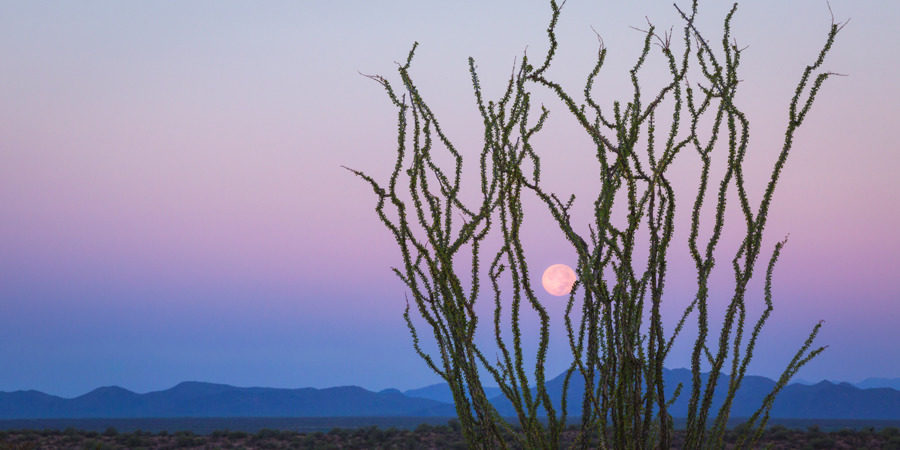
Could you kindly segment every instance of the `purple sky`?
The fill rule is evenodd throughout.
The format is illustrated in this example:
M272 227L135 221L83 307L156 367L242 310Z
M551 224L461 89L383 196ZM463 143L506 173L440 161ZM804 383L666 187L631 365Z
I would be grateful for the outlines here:
M0 390L36 389L69 397L111 383L141 392L166 388L185 380L279 387L358 385L371 389L412 388L439 381L415 355L401 317L405 289L388 268L401 262L393 240L374 215L371 190L338 166L346 164L385 180L394 158L395 113L381 89L356 71L395 77L395 66L416 39L421 43L412 73L448 133L468 156L480 150L480 120L472 96L465 58L475 56L487 96L496 97L525 45L533 59L544 53L548 7L545 1L447 2L405 0L389 2L165 2L4 2L0 9L0 313ZM817 320L826 320L818 342L831 348L800 372L800 378L850 380L900 376L897 322L900 318L898 152L895 123L900 115L899 3L831 0L837 19L852 18L824 66L850 76L829 80L797 139L770 214L765 251L790 232L790 239L775 274L776 310L761 339L751 373L777 376ZM751 120L751 153L747 169L754 200L781 143L788 102L803 66L814 58L831 22L825 1L755 1L741 5L733 28L739 44L745 45L741 101ZM602 34L610 54L596 93L608 103L627 92L626 69L638 52L646 16L665 29L680 23L669 3L569 0L560 21L561 50L551 75L579 93L597 48L591 25ZM545 92L537 95L552 111L547 130L539 139L547 184L561 193L579 192L583 212L597 179L590 148L561 105ZM550 263L575 263L545 215L536 211L528 232L535 278ZM561 325L562 300L541 293L554 315L555 339L547 370L554 375L565 368L567 356ZM667 300L670 320L692 295L693 273L674 267ZM701 5L701 28L717 39L726 4ZM688 187L696 176L696 159L686 158L678 178ZM672 368L690 364L686 344L666 364ZM684 234L673 248L686 255ZM691 200L681 197L682 214ZM646 83L659 82L649 70ZM648 64L660 67L657 53Z

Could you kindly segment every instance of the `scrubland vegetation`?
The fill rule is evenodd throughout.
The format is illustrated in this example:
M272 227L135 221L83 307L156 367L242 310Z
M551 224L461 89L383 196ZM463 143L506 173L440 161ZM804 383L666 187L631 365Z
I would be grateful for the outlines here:
M0 431L0 449L177 449L181 448L208 449L218 448L231 449L461 449L467 448L458 422L452 420L448 425L434 426L424 424L413 430L370 427L354 429L335 428L328 432L304 433L266 429L253 433L238 431L218 431L201 436L188 431L151 433L139 431L120 433L111 427L104 432L75 430L71 428L64 430L18 430ZM900 429L893 427L877 429L823 431L815 426L804 429L790 429L776 424L767 429L758 443L760 447L779 449L900 449ZM580 427L571 427L562 434L562 441L567 444L574 443ZM673 448L683 448L685 430L676 430L673 435ZM725 438L726 448L733 448L740 430L728 430ZM508 446L519 448L509 435Z

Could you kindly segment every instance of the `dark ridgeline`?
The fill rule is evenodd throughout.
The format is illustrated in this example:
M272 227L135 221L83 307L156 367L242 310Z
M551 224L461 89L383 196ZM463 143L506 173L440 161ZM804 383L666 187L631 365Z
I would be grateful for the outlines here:
M836 383L822 381L813 385L791 384L784 388L775 401L771 415L778 418L827 419L869 419L900 420L900 391L888 388L861 389L848 383ZM734 398L731 417L744 418L751 416L775 385L775 381L765 377L747 375L744 379ZM667 397L673 395L677 384L690 385L692 375L690 369L663 369ZM682 393L669 410L673 417L682 418L687 416L689 399L682 387ZM724 401L729 378L720 374L712 404L712 410L717 410ZM563 375L548 381L548 390L556 394L553 398L555 405L559 404ZM574 376L569 385L569 395L579 399L584 389L582 379ZM569 413L576 415L580 406L569 403ZM702 376L704 384L708 376L705 372Z
M102 387L78 397L67 399L33 391L22 391L0 394L0 418L7 419L29 418L106 418L167 417L335 417L358 416L415 416L420 411L439 406L444 403L428 399L408 397L396 390L388 390L377 393L355 386L335 387L323 389L306 388L294 389L261 388L255 387L247 388L218 384L195 382L183 382L168 390L139 394L117 387Z
M304 388L300 389L250 388L199 382L184 382L170 389L140 394L117 387L102 387L78 397L67 399L35 391L0 392L0 419L103 418L298 417L451 417L456 416L449 387L443 383L403 392L393 389L374 392L355 386L336 387L324 389ZM900 391L888 388L862 389L847 383L822 382L812 385L791 384L785 388L774 404L771 416L779 418L900 420ZM746 376L735 398L731 417L749 417L776 383L766 377ZM690 384L691 372L687 369L664 370L667 396L672 394L677 383ZM547 389L555 405L559 407L564 373L547 381ZM515 412L503 395L491 395L491 401L503 416L512 416ZM689 398L683 392L670 411L674 417L686 418ZM584 389L581 377L572 377L569 387L569 396L580 397ZM714 395L713 408L719 408L725 396L724 389ZM567 405L571 416L577 416L580 406L572 402ZM718 386L727 386L727 377L721 375ZM498 394L489 388L485 393Z

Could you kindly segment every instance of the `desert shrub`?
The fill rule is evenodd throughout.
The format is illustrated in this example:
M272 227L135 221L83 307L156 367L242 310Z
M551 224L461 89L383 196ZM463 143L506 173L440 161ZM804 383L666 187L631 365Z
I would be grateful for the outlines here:
M146 445L144 440L140 434L129 433L127 434L123 434L118 437L117 442L129 448L134 448Z
M258 430L254 437L256 439L262 440L263 439L276 439L280 437L279 431L266 428Z
M782 425L774 425L767 430L767 434L770 439L777 440L785 440L789 439L791 435L791 431Z
M832 449L836 448L836 442L834 438L830 436L826 435L818 435L810 438L808 442L808 447L815 449Z
M242 439L246 439L249 435L247 432L243 431L226 431L227 437L230 439L235 439L239 440Z
M103 435L109 437L114 437L118 435L119 434L118 430L114 427L110 426L103 432Z
M199 445L202 443L202 439L196 437L191 434L184 433L180 434L176 433L175 435L175 445L180 448L191 447Z
M223 439L227 438L229 434L229 430L215 430L208 435L211 437L217 439Z
M386 436L383 431L379 428L374 426L370 426L359 430L359 434L362 439L369 443L381 443L386 441Z
M848 428L844 428L840 430L835 432L836 435L843 437L849 437L851 438L856 436L857 432L852 429Z

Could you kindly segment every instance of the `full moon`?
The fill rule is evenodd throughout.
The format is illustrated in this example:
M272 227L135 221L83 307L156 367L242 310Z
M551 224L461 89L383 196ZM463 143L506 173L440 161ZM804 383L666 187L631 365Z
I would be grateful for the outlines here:
M557 296L563 296L570 293L576 279L576 275L572 268L564 264L555 264L548 267L543 273L541 281L545 290L552 295Z

